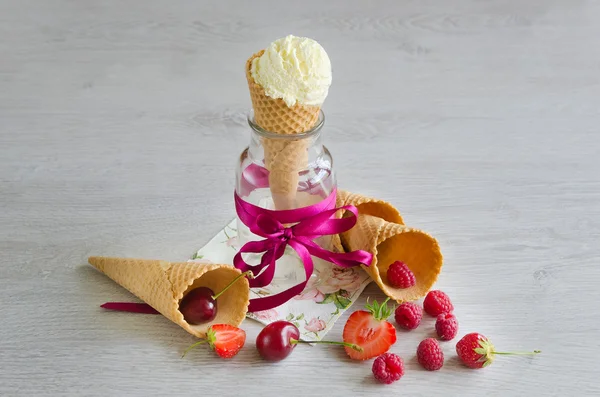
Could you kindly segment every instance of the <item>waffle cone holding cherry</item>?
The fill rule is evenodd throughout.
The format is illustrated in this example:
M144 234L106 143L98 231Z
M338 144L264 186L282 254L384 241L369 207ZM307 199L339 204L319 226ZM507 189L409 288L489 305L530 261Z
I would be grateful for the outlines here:
M245 318L249 301L249 284L240 271L228 265L216 264L202 264L195 262L180 262L176 263L158 260L102 257L90 257L88 260L90 264L148 304L167 318L194 336L205 337L210 326L214 324L228 324L234 326L240 325ZM210 316L205 318L207 321L193 321L182 313L186 297L199 293L201 299L218 302ZM224 291L217 299L212 299L214 292ZM203 314L195 312L189 316L193 317Z

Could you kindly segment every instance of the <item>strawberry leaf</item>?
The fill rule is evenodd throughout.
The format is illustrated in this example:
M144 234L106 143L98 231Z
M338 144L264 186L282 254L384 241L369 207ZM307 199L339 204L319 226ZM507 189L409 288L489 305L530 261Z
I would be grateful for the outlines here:
M216 333L211 326L211 327L208 328L207 333L206 340L211 348L214 349L214 345L217 339L217 337Z
M381 321L387 319L391 314L394 309L389 307L387 303L390 298L388 297L383 303L379 304L376 300L371 304L367 303L365 307L367 308L376 320Z

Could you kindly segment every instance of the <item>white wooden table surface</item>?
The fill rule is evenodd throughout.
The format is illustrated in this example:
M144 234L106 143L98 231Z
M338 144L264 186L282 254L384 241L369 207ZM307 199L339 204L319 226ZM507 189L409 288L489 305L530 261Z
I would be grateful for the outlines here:
M410 396L598 395L600 300L600 1L540 0L362 1L153 1L0 0L0 396L90 395L99 396L199 395ZM414 357L417 344L432 326L431 319L418 332L402 333L391 350L406 359L407 374L391 387L374 383L369 363L349 362L341 349L301 347L279 364L262 363L252 345L260 326L248 320L243 326L248 332L248 345L233 361L221 361L202 348L182 360L179 355L195 339L162 317L102 312L98 305L109 300L134 300L127 292L85 264L88 255L112 255L180 260L188 257L233 217L232 189L235 159L249 140L245 117L250 105L243 68L246 57L275 39L290 33L316 38L327 50L334 66L333 85L326 103L326 143L335 157L341 187L390 200L400 208L409 224L428 230L440 240L446 263L437 286L452 296L463 334L478 330L503 349L542 349L537 358L503 358L483 371L471 371L458 364L453 342L445 343L446 366L435 374L421 370ZM329 335L339 340L346 315ZM362 296L382 296L373 285Z

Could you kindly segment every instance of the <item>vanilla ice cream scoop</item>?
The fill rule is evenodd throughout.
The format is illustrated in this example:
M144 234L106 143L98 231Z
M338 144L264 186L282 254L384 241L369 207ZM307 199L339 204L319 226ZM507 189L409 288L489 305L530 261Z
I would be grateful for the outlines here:
M272 42L265 50L263 55L253 60L251 74L257 84L263 87L266 95L272 98L281 98L290 108L296 104L314 106L321 106L328 94L328 90L332 80L331 64L328 56L323 47L314 40L290 35Z

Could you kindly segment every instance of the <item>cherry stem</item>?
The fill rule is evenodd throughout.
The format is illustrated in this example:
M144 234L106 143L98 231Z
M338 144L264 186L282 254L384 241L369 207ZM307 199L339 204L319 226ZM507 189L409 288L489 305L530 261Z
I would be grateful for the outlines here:
M206 343L208 343L208 340L201 340L193 344L186 349L182 355L182 358L191 350L200 345Z
M541 353L541 351L539 350L535 350L532 352L495 352L497 351L492 352L492 354L505 355L532 355Z
M214 300L216 300L225 292L236 282L241 278L246 276L251 279L253 278L253 274L251 270L244 272L239 275L235 278L222 290L211 298Z
M363 351L362 347L358 346L359 345L344 342L334 341L305 341L301 340L291 339L290 342L292 344L301 344L299 343L312 344L314 343L327 344L345 346L350 348L356 351L361 352Z

